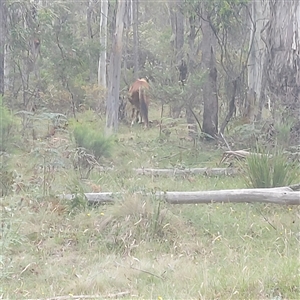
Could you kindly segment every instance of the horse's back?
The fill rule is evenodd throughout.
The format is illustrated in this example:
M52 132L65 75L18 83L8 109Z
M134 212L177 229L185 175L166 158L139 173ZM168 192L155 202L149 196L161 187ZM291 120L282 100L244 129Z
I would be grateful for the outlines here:
M129 90L130 97L129 98L129 102L133 105L137 107L139 107L139 98L141 97L139 97L141 89L149 89L149 84L146 79L142 78L143 79L137 79L131 86Z
M137 79L131 86L129 90L129 92L132 96L133 93L139 92L140 88L144 88L149 89L149 84L146 79L142 78L143 79Z

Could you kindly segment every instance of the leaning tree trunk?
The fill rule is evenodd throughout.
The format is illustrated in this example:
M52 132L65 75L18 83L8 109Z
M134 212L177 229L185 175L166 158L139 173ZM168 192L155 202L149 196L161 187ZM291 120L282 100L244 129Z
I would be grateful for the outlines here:
M118 120L119 98L120 77L121 71L122 47L122 38L124 26L124 17L126 4L124 0L118 0L117 3L116 24L116 28L113 41L111 54L110 59L108 85L107 105L106 118L106 135L110 135L118 130Z
M206 81L203 86L204 109L203 114L203 123L202 130L205 135L207 139L212 139L216 137L218 133L218 108L217 85L217 74L215 52L215 45L216 43L214 34L208 21L202 21L202 32L203 36L202 49L202 65L203 71L207 73L207 77ZM205 16L204 20L208 20L209 16Z

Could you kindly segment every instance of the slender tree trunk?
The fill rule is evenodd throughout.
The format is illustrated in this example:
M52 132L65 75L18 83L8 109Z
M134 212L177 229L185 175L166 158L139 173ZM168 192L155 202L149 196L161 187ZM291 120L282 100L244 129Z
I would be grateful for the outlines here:
M0 96L3 95L4 95L4 68L5 40L5 35L6 37L5 30L5 19L6 15L5 10L5 0L0 0Z
M33 31L33 35L31 45L31 57L33 68L33 73L35 78L36 84L36 90L38 91L40 87L40 68L39 64L40 50L41 42L39 30L38 9L39 9L38 4L38 0L35 0L31 7L31 20Z
M196 21L196 17L195 15L191 15L188 19L189 29L188 39L189 51L187 57L187 63L186 61L187 69L188 73L187 71L186 78L189 73L190 77L195 71L194 67L195 67L196 58L197 54L197 50L195 46L196 32L196 27L195 29ZM199 103L201 99L198 94L194 94L194 91L190 91L192 92L192 98L189 102L190 107L186 109L186 117L189 128L189 136L193 138L195 137L198 130L198 126L196 124L196 120L194 115L192 112L196 103Z
M208 139L214 138L218 133L218 108L217 85L217 73L215 53L215 48L216 42L214 34L208 21L209 16L206 14L202 23L202 32L203 36L202 51L202 63L203 71L207 73L207 78L204 84L203 89L204 106L203 117L203 124L202 129Z
M88 0L87 14L86 19L87 17L87 29L88 37L91 41L93 39L92 26L91 22L92 16L92 4L90 0ZM89 46L89 80L92 81L93 77L93 59L91 51Z
M121 71L122 47L122 39L124 26L126 1L122 0L117 0L116 24L116 28L112 46L112 50L110 58L109 70L108 91L107 101L106 122L106 135L110 135L118 130L118 120L119 98L120 77Z
M123 75L123 79L126 85L127 85L127 89L129 89L129 85L127 77L127 73L126 70L128 70L128 60L132 51L128 48L131 43L130 35L131 31L131 27L133 23L132 13L133 13L132 7L133 5L132 0L129 0L125 3L127 3L125 10L126 10L125 14L124 27L125 32L124 34L125 38L123 40L123 70L125 70L122 75ZM126 107L126 103L122 102L123 100L120 103L119 118L121 121L124 117L125 112L123 109L123 103ZM122 96L120 97L123 99Z
M189 16L189 33L188 38L189 50L188 62L187 62L189 70L193 71L196 59L197 51L196 46L195 48L196 30L195 26L196 22L195 15L191 15L193 16Z
M139 45L138 26L138 0L132 0L133 24L133 36L134 54L134 79L136 80L139 76Z
M183 55L184 35L184 24L183 5L183 1L181 0L177 0L176 7L176 12L175 19L176 23L175 28L175 60L177 65L180 65L181 61L183 59Z
M181 75L180 72L180 68L184 62L183 63L184 52L183 54L184 36L184 25L183 4L183 0L177 0L174 2L170 2L169 6L171 26L173 34L173 38L171 42L173 47L173 58L171 62L174 69L173 75L174 73L174 81L180 82ZM184 105L181 103L186 103L186 99L182 99L184 100L179 103L173 102L171 104L171 113L173 118L178 118ZM178 73L179 70L179 75Z
M100 46L102 50L100 52L99 64L98 69L98 84L99 86L103 86L105 88L107 87L106 74L107 70L106 69L106 62L107 56L106 58L107 52L107 26L108 6L108 1L110 0L102 0L101 2L101 6L100 27Z

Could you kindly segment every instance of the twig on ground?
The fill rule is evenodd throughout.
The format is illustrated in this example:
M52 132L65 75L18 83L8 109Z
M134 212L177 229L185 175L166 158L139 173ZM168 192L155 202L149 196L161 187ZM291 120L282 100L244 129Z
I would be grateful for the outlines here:
M229 150L229 151L233 151L232 150L230 146L222 133L220 133L220 135L225 143L227 147Z
M164 278L160 276L155 274L148 271L137 268L131 266L131 270L132 269L143 272L144 273L148 274L161 279L163 280Z

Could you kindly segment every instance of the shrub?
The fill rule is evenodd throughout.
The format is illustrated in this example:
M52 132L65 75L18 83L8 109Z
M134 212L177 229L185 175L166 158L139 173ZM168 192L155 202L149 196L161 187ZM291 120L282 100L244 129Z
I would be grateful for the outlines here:
M259 151L248 156L246 160L246 164L245 168L246 174L246 181L248 186L255 188L269 188L274 187L287 186L291 184L299 175L299 167L294 163L289 160L282 150L275 150L274 153L264 153L263 151Z
M106 138L102 133L97 131L93 129L89 126L84 124L75 124L73 133L76 145L79 147L85 148L88 152L94 156L97 161L101 158L110 156L110 154L112 147L112 141L110 138Z
M100 132L94 129L88 124L79 124L77 123L73 125L73 134L77 148L74 154L73 163L75 169L79 171L81 178L88 178L92 170L99 165L100 160L105 157L109 157L111 153L112 147L112 138L107 138Z
M0 152L0 179L1 177L0 184L0 197L5 196L11 193L14 180L13 171L10 170L9 163L9 156L4 152Z

